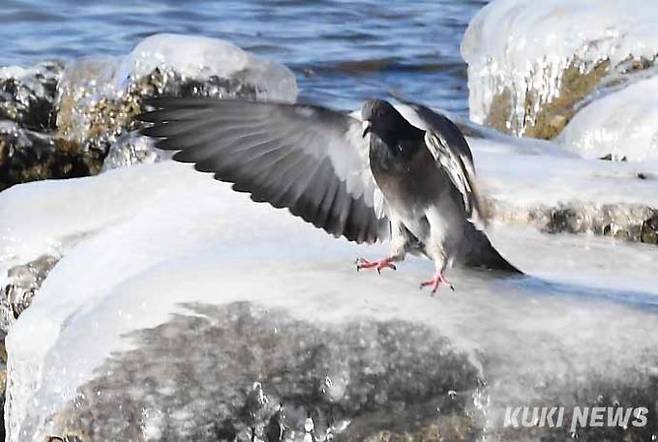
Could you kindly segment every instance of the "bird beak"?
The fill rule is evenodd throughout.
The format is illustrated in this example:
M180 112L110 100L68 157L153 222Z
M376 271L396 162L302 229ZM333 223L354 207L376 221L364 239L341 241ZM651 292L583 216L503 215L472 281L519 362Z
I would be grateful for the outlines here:
M362 136L364 139L369 132L370 134L371 129L371 125L370 121L366 120L365 119L362 123L363 131Z

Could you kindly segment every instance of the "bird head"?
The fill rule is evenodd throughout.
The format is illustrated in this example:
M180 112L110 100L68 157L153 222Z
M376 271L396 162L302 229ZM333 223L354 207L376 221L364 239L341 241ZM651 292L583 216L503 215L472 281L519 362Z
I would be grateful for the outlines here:
M361 110L361 115L363 123L363 138L369 133L374 133L382 138L388 138L387 135L398 128L403 127L408 124L402 116L391 104L384 100L378 99L371 99L364 103Z

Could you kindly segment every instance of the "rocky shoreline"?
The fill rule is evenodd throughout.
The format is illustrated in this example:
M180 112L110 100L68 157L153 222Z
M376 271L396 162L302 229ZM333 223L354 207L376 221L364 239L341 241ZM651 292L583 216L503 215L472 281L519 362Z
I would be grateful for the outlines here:
M285 68L276 66L266 61L259 61L226 42L217 42L214 50L230 62L232 56L243 57L252 64L249 69L227 66L228 75L208 74L198 67L198 72L190 71L187 65L177 66L163 60L153 65L153 69L146 72L141 68L140 56L150 50L150 46L159 44L173 37L165 34L145 39L127 58L88 58L66 62L43 62L29 68L0 67L0 89L2 96L0 103L0 190L22 183L47 179L58 179L94 175L105 169L151 160L156 153L147 156L143 140L129 134L135 129L134 116L141 112L143 100L155 96L188 96L235 97L253 99L270 97L285 100L293 100L297 97L294 76ZM180 36L173 44L193 44L196 39ZM269 68L273 79L258 79Z
M463 297L419 298L406 293L424 269L416 260L409 263L410 275L365 282L341 265L357 255L378 252L325 238L324 234L266 206L253 204L221 184L173 163L147 139L136 134L133 120L146 98L163 95L297 100L295 76L286 67L255 57L224 41L166 34L146 38L128 56L39 63L29 68L0 68L0 199L0 234L7 240L0 250L0 336L7 337L9 379L6 414L11 442L45 437L54 440L356 440L379 441L563 440L575 436L565 429L503 429L502 416L508 404L583 406L609 405L646 406L653 419L645 428L582 429L575 434L582 440L644 440L656 431L657 360L652 334L654 295L640 279L613 289L534 276L512 278L457 269ZM493 220L508 226L532 226L532 233L515 229L501 244L510 248L526 240L529 255L512 256L531 270L549 254L572 274L609 275L625 264L651 275L657 270L651 260L658 249L646 246L644 260L631 248L658 244L658 170L655 163L586 158L557 142L514 137L502 133L555 140L579 109L653 71L655 57L582 59L573 56L558 69L536 68L522 81L537 88L514 89L506 78L470 75L498 93L488 95L487 112L478 114L484 125L459 121L471 144ZM595 243L594 252L576 242L591 235L611 238L610 243ZM87 178L27 184L38 180ZM603 252L612 256L593 262ZM467 38L476 41L476 28Z
M596 11L589 11L587 2L577 0L569 14L564 13L562 1L548 1L538 6L523 0L505 2L493 2L481 10L470 23L462 42L462 54L469 65L470 113L473 120L505 133L552 140L564 130L578 111L605 96L628 87L639 81L655 75L658 52L658 36L653 28L646 25L658 15L656 8L642 8L643 2L634 0L626 6L606 2ZM510 33L499 33L500 26L509 27Z
M256 98L258 86L216 76L210 76L203 80L186 78L172 68L166 69L157 68L146 76L130 81L124 90L100 93L95 85L109 80L99 73L99 60L80 60L65 68L62 64L46 63L21 71L19 76L0 75L0 85L9 99L3 103L1 115L6 119L0 121L0 186L4 188L31 181L89 176L112 168L167 159L167 154L153 148L150 139L136 135L133 117L141 111L141 104L146 98L164 95ZM588 233L653 244L657 243L656 215L658 208L650 205L616 203L600 204L591 203L586 207L572 207L566 201L554 206L537 206L529 211L519 210L497 201L495 197L490 198L493 214L498 219L532 224L548 232ZM470 122L464 123L461 128L475 139L486 139L499 137ZM643 174L638 179L654 179L651 175Z

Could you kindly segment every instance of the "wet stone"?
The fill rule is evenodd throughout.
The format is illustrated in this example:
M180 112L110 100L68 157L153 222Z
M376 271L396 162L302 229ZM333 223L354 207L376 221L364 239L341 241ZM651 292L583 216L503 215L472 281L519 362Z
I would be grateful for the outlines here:
M83 58L64 63L58 62L42 62L28 68L14 67L0 68L0 190L19 183L54 178L66 178L93 175L110 168L150 161L160 156L148 143L131 134L136 128L135 116L141 112L143 99L162 95L178 96L237 97L251 99L267 95L268 91L254 82L262 81L251 72L236 70L227 78L216 75L207 75L197 78L182 75L173 67L158 67L149 73L137 76L130 74L119 82L118 70L122 67L120 58L107 56ZM109 155L110 159L105 166L105 160Z
M648 218L642 223L641 232L641 241L645 243L654 244L658 244L658 210L654 210L652 215Z
M151 164L162 160L171 158L174 152L155 149L153 139L147 137L141 136L136 132L128 132L116 138L115 142L111 144L107 155L103 162L102 172L120 167L127 167L134 164Z
M494 200L488 200L494 217L507 222L529 224L549 233L569 233L580 234L584 233L612 237L625 241L658 244L658 223L657 210L651 207L640 204L632 204L620 203L616 204L566 203L562 203L555 206L547 205L530 206L522 211Z
M0 333L3 337L8 331L11 326L23 311L29 307L33 298L50 271L58 261L59 257L47 255L43 255L38 258L26 264L13 267L7 272L7 285L0 288Z
M191 315L176 314L166 324L130 334L138 349L115 354L96 370L100 375L80 388L76 402L52 417L55 427L63 434L79 434L83 440L134 440L149 434L158 440L264 440L268 441L291 440L301 434L312 434L313 440L326 440L328 434L340 434L343 440L363 440L382 432L393 434L420 434L434 428L438 431L466 431L468 441L478 435L476 422L483 417L473 406L472 393L478 389L477 371L464 354L454 350L448 341L429 328L397 320L388 321L354 320L335 327L295 319L283 311L264 309L247 302L237 302L225 306L187 305ZM455 396L448 395L450 391L460 392Z
M126 85L117 86L115 78L117 64L94 59L82 59L67 67L59 91L57 101L58 105L57 128L58 137L74 146L83 155L96 158L92 174L115 167L145 162L158 155L144 140L132 133L137 127L134 117L144 110L141 105L144 99L163 95L170 96L236 97L254 99L259 90L257 86L245 83L238 78L229 79L213 76L203 80L185 78L172 69L156 69L148 75L135 79L129 78ZM108 164L103 164L106 157L110 157Z
M565 206L552 210L549 221L544 228L548 231L554 233L560 232L577 233L593 233L604 236L610 236L623 240L653 243L651 232L655 234L656 230L652 222L655 218L655 211L649 207L638 205L630 205L621 204L617 205L604 205L600 207L574 206Z
M142 111L141 103L146 98L161 96L198 96L224 98L229 97L251 99L255 99L258 88L235 79L228 79L212 76L205 80L185 79L173 71L164 72L157 68L153 73L129 86L128 93L117 100L107 99L102 102L103 109L94 108L86 110L91 119L91 133L86 132L79 139L86 139L88 144L87 148L103 150L106 154L102 167L102 171L142 163L150 163L171 157L171 153L154 150L153 141L134 132L136 125L133 118ZM115 117L108 119L101 119L93 116L110 115Z
M99 162L104 155L95 152L91 152L85 155L80 155L76 146L56 138L51 134L41 133L20 127L17 123L6 120L0 122L0 191L15 184L51 178L65 178L87 176L98 171Z
M351 319L334 325L298 320L283 310L265 308L246 301L224 305L190 304L164 324L127 335L133 350L114 353L95 371L95 379L78 387L75 400L48 418L53 434L75 434L81 441L102 440L290 441L294 440L389 441L475 441L486 435L497 440L568 440L573 407L617 406L647 408L650 424L643 427L588 427L576 429L580 441L614 440L640 441L656 431L654 399L658 393L658 377L646 369L655 359L655 352L641 356L648 365L637 368L611 362L604 368L591 366L570 376L541 370L536 372L516 366L496 351L478 353L476 365L435 328L399 320ZM541 407L547 404L565 407L565 421L560 427L507 427L503 425L504 409L518 404ZM531 353L526 358L543 358Z
M609 153L599 158L601 160L610 161L614 161L627 162L628 160L626 156L618 156L611 154L613 153Z
M558 135L571 119L582 104L583 100L603 84L605 76L611 71L609 60L603 60L592 66L588 66L578 59L574 59L571 63L561 74L560 89L554 96L546 97L542 95L542 91L528 90L524 96L525 102L521 103L522 115L517 115L515 109L519 109L519 104L514 102L516 96L506 87L492 97L488 113L484 120L484 124L505 133L528 136L536 138L551 139Z
M5 402L6 398L6 387L7 375L6 366L5 362L0 362L0 406L4 407ZM0 421L0 439L4 440L6 436L4 417ZM4 342L2 345L3 353L4 351ZM6 360L6 354L4 359Z
M57 85L63 69L62 63L53 61L39 63L32 67L27 69L15 67L7 68L0 68L0 119L7 119L18 123L25 128L42 131L54 129L55 124L56 110L54 104Z

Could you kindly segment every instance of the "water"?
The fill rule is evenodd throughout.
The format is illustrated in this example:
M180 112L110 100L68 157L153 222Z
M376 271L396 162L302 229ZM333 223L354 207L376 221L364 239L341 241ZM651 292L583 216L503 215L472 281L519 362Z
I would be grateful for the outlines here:
M284 63L296 73L301 92L301 100L321 103L342 109L353 109L366 97L381 96L393 89L410 97L461 115L468 115L466 66L459 52L459 45L468 21L488 0L448 0L402 1L386 6L376 0L349 1L305 0L231 0L218 2L207 0L178 1L174 0L135 2L131 0L104 2L69 0L4 0L0 13L0 44L3 48L0 65L27 65L43 59L68 59L85 56L126 54L143 38L154 33L165 32L204 35L225 39L259 55Z

